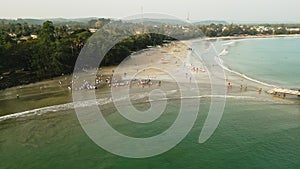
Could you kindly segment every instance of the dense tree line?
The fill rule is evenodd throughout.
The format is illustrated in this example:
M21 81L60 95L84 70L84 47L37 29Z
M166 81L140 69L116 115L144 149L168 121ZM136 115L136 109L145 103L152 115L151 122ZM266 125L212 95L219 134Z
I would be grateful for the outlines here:
M230 36L251 35L271 35L292 34L300 34L300 29L291 31L290 32L289 28L300 28L300 25L291 24L287 25L281 24L277 24L269 25L271 24L251 25L241 25L233 24L229 25L217 24L212 24L208 25L205 25L199 26L200 28L207 37L215 37Z
M72 30L65 26L56 26L50 21L45 21L42 26L32 26L27 28L27 25L17 24L7 25L2 28L0 34L0 89L26 83L37 81L42 79L54 77L59 75L72 73L77 58L81 50L92 34L89 30L83 28ZM133 52L146 48L150 45L162 45L164 40L169 39L167 36L155 34L142 34L129 37L126 38L113 47L106 55L101 65L115 65L119 63ZM20 37L31 34L36 32L38 36L37 40L30 38L26 40L20 40ZM104 25L102 22L92 20L90 24L100 27ZM115 27L114 33L122 32L122 29ZM9 32L16 32L16 37L9 35ZM114 29L110 28L110 32Z

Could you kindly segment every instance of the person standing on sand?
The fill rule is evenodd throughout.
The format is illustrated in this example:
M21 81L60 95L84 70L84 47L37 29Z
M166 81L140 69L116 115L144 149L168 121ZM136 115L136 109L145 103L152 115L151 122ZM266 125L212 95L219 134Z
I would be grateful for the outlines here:
M149 89L150 88L152 84L151 79L149 79L148 82Z
M258 91L260 95L262 91L262 88L261 87Z

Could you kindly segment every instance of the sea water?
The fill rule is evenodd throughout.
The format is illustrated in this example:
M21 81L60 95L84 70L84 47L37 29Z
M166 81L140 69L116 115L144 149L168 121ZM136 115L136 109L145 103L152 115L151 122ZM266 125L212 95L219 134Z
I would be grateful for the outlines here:
M300 37L286 37L284 38L276 38L256 39L236 40L226 44L226 42L224 46L227 50L228 54L221 57L227 66L232 69L238 72L263 82L278 86L278 87L296 89L300 88Z
M206 168L210 169L231 168L300 168L300 106L298 101L265 100L260 98L247 98L233 97L227 99L223 117L217 129L211 138L203 144L199 144L198 139L210 106L210 98L203 97L201 101L198 117L192 129L184 140L168 152L153 157L142 159L133 159L121 157L110 153L97 146L85 133L79 123L75 112L68 104L59 106L57 111L53 110L55 106L42 109L43 112L20 118L11 118L0 122L0 168L89 168L110 169L155 168L160 169L181 168L193 169ZM278 57L271 59L275 54L268 54L264 48L274 48L269 51L279 50L269 44L285 43L280 41L289 41L290 45L286 42L286 47L290 49L296 39L270 39L266 40L252 40L238 42L228 49L229 53L223 57L225 63L232 69L263 81L282 86L297 87L297 78L290 78L299 72L291 72L290 77L283 80L270 71L265 70L267 64L256 60L269 58L269 61L281 63L275 59L283 59ZM118 131L133 137L149 137L165 131L175 121L180 105L180 100L174 92L170 97L175 98L169 100L165 111L159 119L149 124L140 124L130 123L119 114L111 102L100 106L107 121ZM144 98L133 102L137 108L144 109L150 105ZM275 71L286 69L282 65L267 67ZM286 57L290 55L292 59L296 52L283 49ZM251 51L259 48L267 57L258 51ZM32 95L33 99L40 96ZM184 113L190 113L187 108ZM247 65L239 65L244 62ZM290 63L299 64L295 61ZM254 55L255 53L261 57Z
M149 158L143 159L132 159L120 157L112 154L99 147L92 141L87 136L82 129L76 117L74 110L65 110L42 115L32 118L6 121L0 125L0 157L1 161L0 168L113 168L120 169L133 168L189 168L193 169L202 168L299 168L300 164L299 105L293 104L278 104L270 102L261 102L245 100L236 100L228 99L222 120L213 136L204 144L198 144L198 138L209 108L209 100L203 99L197 121L191 131L183 141L171 150L163 154ZM114 128L123 133L130 136L141 137L149 137L165 130L173 121L177 114L179 101L173 101L168 103L171 106L166 110L166 114L153 124L149 126L143 126L132 124L128 124L110 104L105 108L106 114L106 119L112 123Z

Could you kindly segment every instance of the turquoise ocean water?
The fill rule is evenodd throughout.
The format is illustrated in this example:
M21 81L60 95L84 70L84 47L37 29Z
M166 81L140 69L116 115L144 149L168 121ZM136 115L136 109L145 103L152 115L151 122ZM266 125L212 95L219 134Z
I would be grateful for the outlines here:
M233 41L225 48L228 48L228 54L222 57L228 67L239 72L257 80L285 88L292 88L296 89L300 88L300 37L287 37L285 38L277 38L242 40Z

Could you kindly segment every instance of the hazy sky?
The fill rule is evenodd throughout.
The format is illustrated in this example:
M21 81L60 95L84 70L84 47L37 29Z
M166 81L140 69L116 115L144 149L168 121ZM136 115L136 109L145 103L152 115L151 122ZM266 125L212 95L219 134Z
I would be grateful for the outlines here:
M131 15L141 13L141 7L143 6L144 12L156 12L168 14L176 16L182 19L186 18L188 13L190 13L190 20L207 20L212 19L217 20L257 22L300 22L300 16L299 12L300 4L300 0L218 0L80 0L82 1L76 0L1 0L0 11L0 18L52 18L56 17L71 18L96 17L107 17L120 18Z

